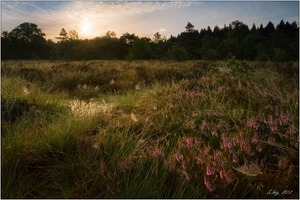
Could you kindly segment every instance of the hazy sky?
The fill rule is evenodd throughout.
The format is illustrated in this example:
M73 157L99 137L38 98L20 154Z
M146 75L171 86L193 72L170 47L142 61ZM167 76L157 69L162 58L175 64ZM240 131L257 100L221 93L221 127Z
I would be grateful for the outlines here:
M211 28L217 25L222 28L224 24L228 24L235 20L239 20L251 27L254 22L258 27L261 23L265 26L270 20L276 25L282 20L291 22L295 21L299 22L299 1L251 1L243 2L237 1L233 2L227 1L175 1L107 1L24 1L2 1L1 4L2 13L1 20L1 31L10 31L23 22L29 22L37 24L42 30L46 34L46 38L54 39L58 35L62 27L69 31L75 29L79 34L79 38L92 38L98 36L102 36L108 31L115 31L118 37L127 32L152 38L154 33L158 31L163 35L167 37L171 35L177 36L177 34L184 31L187 22L191 22L197 30L211 26Z

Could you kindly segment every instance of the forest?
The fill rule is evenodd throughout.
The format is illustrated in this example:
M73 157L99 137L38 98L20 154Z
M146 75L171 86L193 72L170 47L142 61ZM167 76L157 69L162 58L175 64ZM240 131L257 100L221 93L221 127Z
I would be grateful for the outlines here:
M185 27L185 30L176 36L164 37L158 32L153 35L153 38L145 37L140 37L134 33L125 33L118 37L114 31L109 31L103 36L96 37L92 39L79 39L78 33L74 30L67 31L63 27L58 33L57 42L45 38L46 34L35 24L27 22L22 23L11 31L3 31L1 37L2 48L1 55L3 60L26 59L47 59L70 60L88 60L92 59L109 60L150 60L154 59L163 60L174 60L178 61L189 60L225 60L234 57L239 60L262 61L294 61L298 60L299 50L299 27L297 22L288 23L281 20L276 26L270 21L265 27L261 24L258 28L254 23L250 29L247 25L240 21L236 20L227 25L222 28L216 26L212 29L209 25L206 29L197 30L189 21Z

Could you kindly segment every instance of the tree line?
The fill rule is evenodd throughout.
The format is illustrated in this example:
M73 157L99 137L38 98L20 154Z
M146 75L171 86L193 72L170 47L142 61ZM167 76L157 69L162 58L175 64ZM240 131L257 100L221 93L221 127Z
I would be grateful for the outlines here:
M78 34L74 29L68 32L62 28L57 38L59 42L54 42L50 39L46 40L44 32L35 24L27 22L21 24L9 32L3 31L1 35L2 50L1 53L2 59L57 59L76 60L99 59L128 59L132 60L139 59L171 59L179 61L189 59L221 60L233 57L244 60L275 61L290 61L299 59L299 25L295 22L291 23L281 20L279 24L275 26L271 21L265 27L261 24L258 28L255 24L250 28L242 22L237 20L230 23L222 28L215 26L212 30L209 26L198 31L189 21L185 27L185 30L176 36L172 36L168 39L164 37L158 32L154 34L153 38L145 37L140 37L133 33L125 33L117 37L114 31L109 31L103 36L90 39L79 39Z

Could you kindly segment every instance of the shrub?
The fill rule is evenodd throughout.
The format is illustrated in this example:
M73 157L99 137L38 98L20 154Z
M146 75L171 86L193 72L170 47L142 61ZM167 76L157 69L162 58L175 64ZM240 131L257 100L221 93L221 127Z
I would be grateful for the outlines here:
M287 60L287 53L282 49L276 48L275 50L274 48L273 56L273 60L278 62L282 62Z
M212 67L211 72L213 74L220 77L221 78L226 78L228 75L238 79L242 79L249 78L254 72L254 67L246 62L247 61L240 61L235 59L235 57L232 58L226 61L222 61L217 63L217 64Z
M183 61L187 59L188 55L187 51L182 47L175 45L173 46L172 47L172 48L167 51L167 56L170 60L171 59L178 61Z
M202 63L198 62L199 63L194 64L192 68L192 71L195 77L200 78L202 77L210 70L211 64L206 62Z

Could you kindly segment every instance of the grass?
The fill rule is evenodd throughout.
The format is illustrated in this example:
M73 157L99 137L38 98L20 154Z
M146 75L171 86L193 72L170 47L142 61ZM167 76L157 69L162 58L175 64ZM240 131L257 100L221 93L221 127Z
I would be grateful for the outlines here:
M299 198L299 112L298 63L249 63L233 60L219 62L197 61L176 62L168 61L90 61L74 62L52 61L6 61L2 63L1 91L2 159L1 165L2 177L2 198ZM275 195L270 191L278 191L279 195Z

